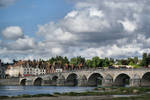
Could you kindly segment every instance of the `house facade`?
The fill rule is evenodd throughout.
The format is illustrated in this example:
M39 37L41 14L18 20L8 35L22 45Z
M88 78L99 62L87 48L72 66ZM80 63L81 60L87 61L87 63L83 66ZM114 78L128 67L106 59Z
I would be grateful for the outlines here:
M44 68L40 68L39 64L38 66L37 64L35 68L35 66L32 66L28 63L24 64L19 64L18 66L18 64L11 66L8 67L5 73L8 75L10 76L8 77L17 77L30 76L39 75L46 74L46 69Z

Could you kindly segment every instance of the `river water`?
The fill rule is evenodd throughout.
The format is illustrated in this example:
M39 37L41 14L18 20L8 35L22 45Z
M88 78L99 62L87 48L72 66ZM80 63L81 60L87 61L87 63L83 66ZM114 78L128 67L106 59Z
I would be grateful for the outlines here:
M67 92L80 92L91 91L91 90L95 88L93 87L65 87L49 86L0 86L0 96L15 96L25 94L33 95L36 94L52 94L56 92L62 93Z

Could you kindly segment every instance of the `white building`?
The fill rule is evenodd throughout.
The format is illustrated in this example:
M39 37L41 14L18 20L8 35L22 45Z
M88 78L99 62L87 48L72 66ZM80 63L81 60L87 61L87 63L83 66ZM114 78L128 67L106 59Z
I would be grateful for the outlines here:
M17 77L21 75L22 77L23 75L23 67L21 66L9 66L7 70L4 72L11 77Z
M27 66L23 67L23 76L30 76L34 74L34 68L30 66L29 65L27 62Z
M36 68L33 68L31 65L30 67L28 63L27 65L23 67L22 65L18 66L9 66L7 70L6 69L6 74L10 76L11 77L27 76L38 75L46 74L46 69L42 68L39 68L37 64Z
M46 70L43 68L40 69L38 66L38 64L34 70L34 73L32 74L37 75L46 74Z
M57 67L56 72L62 72L63 71L60 67L59 70Z

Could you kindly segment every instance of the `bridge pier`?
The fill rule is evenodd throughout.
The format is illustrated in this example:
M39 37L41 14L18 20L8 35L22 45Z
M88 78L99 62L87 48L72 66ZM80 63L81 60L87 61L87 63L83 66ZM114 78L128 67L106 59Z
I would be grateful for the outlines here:
M83 78L78 78L78 86L87 86L87 83L88 85L87 79Z
M113 86L113 80L111 79L103 79L102 82L102 86Z
M65 79L61 78L58 78L57 81L57 86L65 86Z
M141 86L141 79L130 79L130 84L128 84L132 87L136 87Z
M51 80L43 80L43 85L47 86L51 85Z
M28 79L27 78L25 85L29 86L33 85L33 81Z

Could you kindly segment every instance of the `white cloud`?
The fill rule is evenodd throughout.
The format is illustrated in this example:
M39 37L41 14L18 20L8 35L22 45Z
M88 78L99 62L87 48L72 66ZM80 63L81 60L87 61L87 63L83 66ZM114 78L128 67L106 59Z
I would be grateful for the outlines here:
M66 16L64 20L61 21L62 28L63 27L64 27L70 31L73 32L86 32L101 31L105 28L108 28L110 26L108 22L107 21L106 19L105 21L104 15L102 11L92 7L90 8L85 8L82 10L70 12L68 13L71 14L75 12L79 12L78 13L75 17L68 17L68 15Z
M17 39L23 37L23 33L22 29L18 26L10 26L6 28L2 31L2 34L4 38L12 40L13 39Z
M77 11L73 11L69 13L65 16L65 20L66 19L70 17L74 17L79 13Z
M65 41L63 42L67 41L67 42L73 39L74 38L75 40L75 36L71 33L67 31L66 31L62 28L58 26L52 22L48 23L50 24L40 25L38 26L38 30L37 34L43 36L44 36L44 38L48 41L56 41L60 42L60 41L62 42Z
M137 26L134 22L132 22L127 19L123 20L125 21L119 21L123 26L126 31L128 32L132 32L136 30Z
M43 37L42 41L35 42L36 38L35 39L21 35L19 36L15 34L8 39L14 39L13 36L16 36L16 40L5 44L3 40L1 44L3 44L0 49L0 55L17 55L17 54L30 59L43 57L45 59L55 55L68 56L69 58L75 56L83 56L87 58L92 58L93 56L108 57L112 57L119 58L135 56L141 56L143 52L150 52L150 46L149 44L150 40L150 36L149 34L150 30L149 25L150 27L150 20L149 22L150 14L146 12L150 10L149 4L149 0L118 0L75 0L75 7L72 11L68 12L65 17L61 19L57 22L48 22L42 25L38 25L38 29L36 34ZM21 33L23 34L22 30L19 32L14 33Z
M104 16L103 12L95 8L91 8L90 11L90 16L93 17L93 16L100 17L104 17Z
M52 54L55 55L60 55L64 52L63 51L61 48L55 47L56 48L52 48Z
M7 57L8 58L4 58L3 57L2 62L7 63L12 63L12 59L11 59Z
M100 0L102 1L97 0L89 1L91 0L87 0L83 1L76 1L75 9L67 14L63 19L56 23L52 22L48 24L42 25L41 24L37 33L41 35L45 34L45 38L47 41L51 41L51 43L43 43L45 44L52 48L59 46L62 46L63 51L68 51L61 55L77 56L80 55L89 58L93 56L110 57L126 57L134 55L135 55L136 52L138 56L142 53L141 52L147 51L147 48L143 48L145 42L142 40L140 41L136 39L136 34L142 34L139 30L141 23L142 19L140 19L142 15L141 14L142 11L144 6L141 2L130 1L126 1L114 0L110 1ZM144 38L146 42L150 39ZM126 3L126 5L123 4Z
M20 38L13 42L8 43L8 49L17 50L29 50L35 48L36 45L34 39L27 36L23 37L25 38Z

